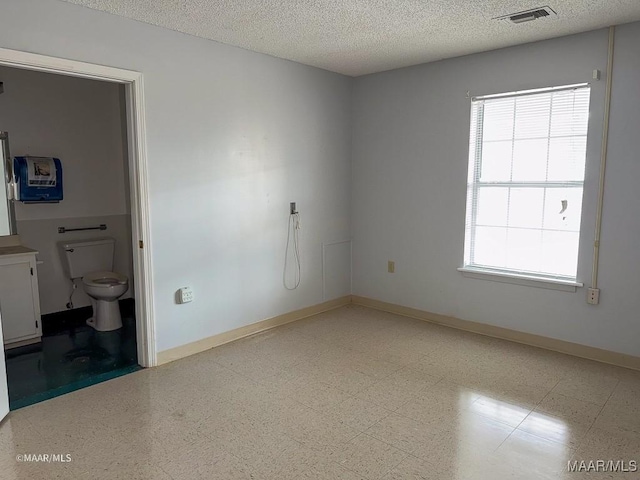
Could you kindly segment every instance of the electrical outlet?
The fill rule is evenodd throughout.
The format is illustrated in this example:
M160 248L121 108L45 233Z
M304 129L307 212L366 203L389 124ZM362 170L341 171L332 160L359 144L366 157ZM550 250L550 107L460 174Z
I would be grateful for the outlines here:
M193 290L189 287L184 287L179 289L179 293L178 297L179 299L179 303L183 304L188 303L193 301L194 297Z
M593 305L595 305L599 304L599 298L600 290L596 288L588 288L587 295L587 303Z
M390 260L388 262L388 273L395 273L395 262Z

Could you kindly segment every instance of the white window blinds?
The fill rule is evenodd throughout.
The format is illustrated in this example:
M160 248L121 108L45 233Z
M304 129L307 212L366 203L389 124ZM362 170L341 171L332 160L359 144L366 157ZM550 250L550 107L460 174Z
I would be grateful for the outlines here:
M590 88L588 84L475 98L472 100L464 266L486 270L572 280L576 279L589 109Z

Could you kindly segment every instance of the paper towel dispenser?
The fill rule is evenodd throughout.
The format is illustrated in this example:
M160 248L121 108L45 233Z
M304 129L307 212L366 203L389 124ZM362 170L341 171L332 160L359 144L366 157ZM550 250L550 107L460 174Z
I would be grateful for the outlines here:
M63 199L63 174L61 161L57 158L49 157L41 157L23 156L14 158L15 194L16 199L24 203L57 203Z

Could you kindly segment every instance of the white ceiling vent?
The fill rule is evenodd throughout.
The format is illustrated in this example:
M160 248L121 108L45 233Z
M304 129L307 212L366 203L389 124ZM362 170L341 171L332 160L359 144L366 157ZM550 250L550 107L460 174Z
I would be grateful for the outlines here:
M541 18L543 18L556 15L556 13L551 7L547 6L540 7L497 17L493 19L500 20L507 20L513 23L517 24L535 20Z

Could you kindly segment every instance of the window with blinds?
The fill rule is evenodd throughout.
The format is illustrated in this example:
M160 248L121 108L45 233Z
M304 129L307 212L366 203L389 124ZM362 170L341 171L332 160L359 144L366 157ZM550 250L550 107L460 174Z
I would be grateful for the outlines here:
M472 100L464 267L499 273L513 273L536 277L576 280L589 110L590 89L588 85L569 86L481 97Z

